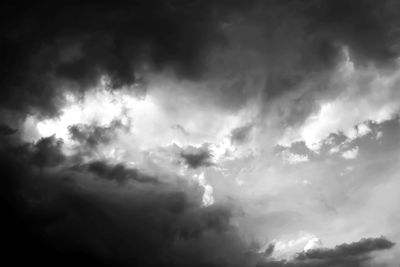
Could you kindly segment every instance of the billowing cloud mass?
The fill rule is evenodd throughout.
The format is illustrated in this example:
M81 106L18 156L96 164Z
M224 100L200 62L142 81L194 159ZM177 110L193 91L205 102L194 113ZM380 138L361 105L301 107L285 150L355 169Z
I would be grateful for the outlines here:
M400 125L400 34L400 2L393 0L271 0L221 0L211 1L189 0L135 0L126 2L58 1L50 3L7 3L2 5L0 51L0 160L2 168L0 196L3 215L3 259L16 265L35 264L45 266L203 266L217 267L322 266L397 266L400 261L399 201Z

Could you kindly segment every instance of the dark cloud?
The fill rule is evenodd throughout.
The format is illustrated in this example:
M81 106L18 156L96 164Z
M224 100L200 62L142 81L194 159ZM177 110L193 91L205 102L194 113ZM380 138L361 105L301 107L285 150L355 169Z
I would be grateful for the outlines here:
M399 3L395 1L341 1L312 1L296 0L294 1L258 1L256 7L242 13L240 17L227 26L226 30L232 54L227 54L228 59L223 60L229 63L223 65L218 73L221 77L227 72L232 74L226 79L232 82L243 76L248 80L260 76L263 85L252 85L260 88L257 92L256 97L263 96L262 107L265 113L273 113L278 115L283 127L299 125L312 113L318 111L320 101L333 98L347 88L333 85L332 74L337 70L338 64L346 59L345 47L348 51L355 68L373 65L383 69L396 66L396 61L399 54ZM247 86L240 82L228 89L217 89L225 92L222 98L239 109L251 94L243 93ZM285 101L280 105L272 105L284 95Z
M110 139L109 132L109 127L94 126L88 125L81 124L77 125L69 126L68 129L71 136L71 139L77 141L83 145L86 145L92 148L95 147L100 144L104 143L108 143Z
M393 247L394 243L390 241L383 237L377 238L364 238L359 241L348 244L342 244L337 246L333 249L315 249L305 252L300 253L297 257L298 260L326 259L333 260L339 259L341 258L356 257L364 255L373 251L380 250L389 249Z
M212 154L210 150L209 149L207 144L204 144L204 145L198 148L191 146L189 146L185 148L180 152L180 156L189 167L195 169L201 167L207 167L212 165Z
M5 108L30 111L56 112L61 100L60 91L67 86L71 90L82 91L97 83L101 75L109 75L111 88L142 83L141 72L148 68L156 71L166 68L173 68L181 78L199 78L206 67L205 61L212 47L217 44L230 46L241 45L243 50L259 51L266 81L265 95L268 99L298 87L305 79L319 80L324 71L334 66L341 55L341 46L348 46L357 63L375 62L382 65L395 60L398 54L398 17L399 3L395 1L343 1L306 1L302 0L292 1L189 1L174 0L164 1L152 0L102 4L86 1L60 1L43 5L17 2L2 5L0 52L3 64L0 70L2 87L0 104ZM222 90L232 103L246 97L242 92L245 85L244 78L235 79L230 89L216 88L217 93ZM239 62L237 66L226 66L233 69L238 68L242 78L247 71ZM258 29L261 34L251 35L246 29ZM316 82L314 90L320 90L324 83ZM241 40L238 45L234 40Z
M39 142L33 150L27 145L2 147L0 154L1 162L7 164L2 167L2 186L0 191L2 214L7 220L1 220L1 228L6 230L3 236L3 260L11 260L16 264L24 264L28 258L31 264L67 266L84 263L93 266L248 266L248 262L254 260L255 255L241 238L236 228L230 223L233 210L228 206L214 205L210 207L201 207L202 189L183 180L171 180L146 176L121 164L111 165L104 162L94 162L78 167L71 168L64 162L56 162L39 159L40 171L31 160L39 151L49 151L49 155L53 155L57 144L56 140L52 137ZM114 185L113 181L121 181L125 179L134 179L137 184L127 184L123 187ZM163 183L154 182L162 179Z
M31 159L33 164L40 167L40 168L47 167L57 166L65 160L65 156L63 154L61 150L63 142L61 139L56 139L54 135L49 137L42 138L33 145L32 150L32 155Z
M106 162L102 161L94 161L77 167L82 168L92 173L97 177L104 178L113 181L115 181L121 184L125 183L131 180L136 181L142 183L157 183L160 181L155 177L142 173L136 169L132 168L128 168L122 164L110 164Z
M394 62L398 54L399 2L390 0L378 1L335 1L331 0L319 1L248 1L238 0L200 1L196 0L136 1L102 4L86 1L60 1L43 5L37 4L3 4L2 9L0 50L2 62L0 104L3 108L31 113L56 114L63 102L62 93L67 89L79 93L97 84L101 75L110 77L109 88L118 88L125 85L131 86L132 90L145 90L146 79L144 73L173 69L179 78L195 79L206 85L208 78L217 80L211 88L210 98L224 99L214 102L232 110L242 107L248 97L258 91L255 87L263 87L262 94L266 102L293 91L297 92L290 102L277 108L283 125L299 124L311 113L318 109L317 99L338 93L341 89L329 89L330 72L343 57L342 47L347 46L356 65L373 63L386 66ZM213 48L223 46L222 52L213 53ZM272 106L264 103L263 108L268 111ZM212 72L212 78L201 74ZM227 49L240 52L224 53ZM304 92L298 89L303 87L307 88Z
M28 111L37 110L53 113L60 103L60 89L62 85L81 91L97 83L100 75L107 75L111 78L110 87L115 88L141 82L140 72L146 69L146 65L155 70L161 70L165 68L173 68L179 76L187 78L199 78L203 68L203 61L210 48L217 44L224 44L225 41L220 29L220 23L234 11L249 6L249 1L184 1L178 0L160 1L156 0L144 1L135 1L102 4L88 1L67 1L49 2L45 4L18 2L2 4L0 52L2 61L1 74L1 105L8 108Z
M327 37L334 41L347 45L356 58L356 62L363 61L372 61L378 63L383 63L394 60L399 51L397 45L399 36L397 31L399 20L398 15L399 9L399 2L389 0L380 2L372 1L360 1L323 1L323 3L316 1L308 8L306 14L312 18L313 25L312 30L317 30L325 33Z
M84 263L90 266L234 266L262 266L361 266L372 258L370 253L391 248L394 244L383 237L364 239L358 242L340 245L332 249L319 249L301 253L292 261L272 261L274 246L269 246L264 253L256 253L249 243L244 241L236 228L231 222L234 211L230 206L215 204L209 207L201 207L202 189L183 179L166 179L162 173L158 176L148 175L140 171L121 164L111 164L104 161L95 161L71 167L62 152L62 143L54 137L47 137L32 145L26 144L15 146L3 144L0 150L0 160L4 164L2 168L2 185L0 193L2 213L7 220L1 220L1 227L6 230L2 241L7 245L4 251L4 260L12 260L17 264L23 264L27 258L33 264L67 266L73 264ZM118 186L123 182L126 186Z
M395 244L383 237L377 238L364 238L357 242L354 242L350 244L342 244L330 249L324 248L318 249L314 249L304 252L299 253L294 259L289 261L283 260L278 261L274 260L268 262L260 263L256 266L261 267L297 267L301 266L316 267L350 267L365 266L365 264L369 263L371 259L371 253L377 251L391 249Z
M248 140L249 134L250 134L252 129L253 129L253 125L251 124L236 128L231 131L231 143L234 144L241 144Z
M114 135L117 130L121 129L125 129L125 127L120 121L114 120L107 126L101 126L85 124L79 124L73 125L68 127L69 133L72 140L79 142L82 147L91 150L102 144L106 144L110 142L115 137Z
M321 77L322 72L334 66L340 57L344 46L348 47L356 64L374 63L381 64L393 64L399 51L397 45L399 38L397 30L399 25L398 13L399 7L397 2L393 1L326 1L300 1L271 1L275 3L258 11L259 19L266 23L265 32L268 36L266 52L268 61L271 67L268 71L267 94L269 98L295 87L308 78L316 79L315 74ZM272 13L279 14L273 17Z
M11 135L17 132L17 129L14 129L9 126L4 124L0 124L0 135L6 136Z
M270 244L264 252L264 255L262 256L267 257L271 256L275 248L275 245L274 244Z

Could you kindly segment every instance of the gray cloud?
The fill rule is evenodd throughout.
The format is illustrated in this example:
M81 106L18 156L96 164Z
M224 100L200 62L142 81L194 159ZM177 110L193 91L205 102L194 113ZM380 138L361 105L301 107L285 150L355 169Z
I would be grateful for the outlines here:
M6 136L11 135L17 132L17 129L14 129L9 126L4 124L0 124L0 135L2 135Z
M141 73L147 64L154 71L171 68L181 77L197 80L209 68L213 69L212 62L205 61L215 45L233 50L238 45L247 53L242 60L235 65L226 66L228 75L241 75L226 88L222 85L215 88L216 96L220 93L232 103L241 103L247 96L243 89L261 74L266 83L264 94L267 100L296 89L305 81L313 79L316 92L324 88L323 73L334 67L341 55L341 48L344 44L349 47L356 63L363 64L370 62L378 64L389 64L396 59L397 53L398 2L394 1L318 1L203 1L155 1L135 1L119 5L113 4L95 4L88 1L76 3L63 2L44 5L5 5L1 31L2 35L1 48L4 66L0 71L3 77L2 84L1 105L6 108L27 111L40 111L53 114L61 103L60 92L66 86L80 92L97 83L100 76L105 74L111 77L111 88L143 83ZM251 53L259 54L259 60L248 68L240 62L250 62ZM299 97L296 102L308 102L309 94ZM221 70L216 69L216 77L222 80ZM304 104L300 109L313 108L312 104ZM227 57L238 57L234 53ZM308 109L301 112L309 114ZM228 62L232 60L221 58Z
M22 4L3 4L3 15L1 21L1 54L3 65L0 71L2 78L1 106L15 110L30 111L34 110L49 114L56 112L60 101L60 87L65 83L78 91L82 91L97 83L100 75L108 75L111 79L111 87L116 88L142 82L139 73L145 69L144 64L155 70L161 70L166 67L172 67L180 77L197 78L202 74L204 56L216 44L224 44L224 38L220 31L219 23L232 12L249 4L238 1L220 1L214 2L192 1L188 2L176 1L161 1L133 1L121 3L98 4L90 1L76 2L63 1L44 5Z
M209 149L207 144L204 144L204 145L198 148L191 146L189 146L185 148L181 151L180 155L186 164L191 168L207 167L212 165L213 164L211 160L212 158L212 154L210 150Z
M63 142L61 139L56 139L55 136L49 136L51 137L42 138L33 145L32 150L32 155L31 159L33 164L39 166L40 168L52 166L57 166L65 160L65 157L61 151L61 147Z
M248 266L250 250L246 243L241 239L237 230L230 222L233 210L226 206L216 205L206 208L201 207L201 188L189 184L184 181L166 180L161 177L153 177L128 168L121 164L113 165L103 162L94 162L71 168L65 162L44 160L32 162L30 158L35 158L38 153L48 152L48 156L54 156L58 148L57 141L52 137L37 143L33 151L27 146L16 146L3 147L0 152L0 159L4 164L1 194L3 215L9 218L1 223L2 228L7 230L3 240L6 245L6 258L13 258L16 263L22 263L24 258L29 257L32 263L47 265L57 262L61 267L84 262L91 266L97 263L101 266L129 266L133 265L152 266ZM130 178L137 183L123 187L113 185L112 181L123 181ZM34 166L40 164L40 171ZM111 181L105 184L99 181Z
M71 139L79 143L80 145L80 153L85 154L90 153L97 149L99 146L110 143L116 136L117 131L127 129L119 120L114 120L107 126L101 126L86 124L80 124L68 126L68 129Z
M252 129L253 129L253 125L251 124L236 128L231 131L231 143L234 144L241 144L248 140L250 134Z
M354 242L350 244L342 244L330 249L325 248L323 249L313 249L309 251L299 253L293 260L286 261L286 260L264 262L257 265L259 267L275 267L284 266L288 267L307 266L321 266L328 267L332 266L341 267L350 267L365 266L371 259L370 253L377 251L391 249L395 244L383 237L377 238L364 238L357 242Z
M125 183L131 180L136 181L142 183L159 183L159 180L155 177L148 175L142 173L136 169L132 168L128 168L121 164L117 164L113 165L103 161L94 161L80 166L76 166L79 168L83 168L92 173L97 177L104 178L110 180L115 181L121 184Z

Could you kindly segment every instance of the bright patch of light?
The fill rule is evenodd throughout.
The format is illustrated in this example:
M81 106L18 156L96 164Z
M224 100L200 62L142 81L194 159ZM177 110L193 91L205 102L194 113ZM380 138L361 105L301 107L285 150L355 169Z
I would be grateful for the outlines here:
M61 115L56 118L47 119L41 121L35 117L29 118L37 121L36 127L40 137L45 137L54 135L58 138L62 138L66 142L70 141L69 127L78 124L85 124L93 126L107 126L115 120L119 120L123 124L130 127L131 121L148 115L154 111L154 106L149 98L143 99L139 99L129 94L123 90L112 92L103 88L97 88L86 92L84 96L80 98L71 94L65 95L66 103L65 107L61 109Z
M311 239L305 244L307 245L305 245L303 250L307 252L308 251L314 249L316 249L322 247L322 243L320 239L316 237Z
M290 164L295 164L304 162L308 162L309 161L309 157L306 155L295 154L288 151L284 151L283 153L282 151L282 156L283 160L289 163Z
M166 95L167 88L149 87L146 93L146 97L138 98L134 91L127 88L112 90L107 87L107 81L103 78L97 87L89 89L79 96L69 92L65 94L65 105L60 108L60 116L43 120L39 116L33 115L27 118L22 129L23 136L26 141L34 142L43 137L54 136L63 139L65 152L71 154L79 152L82 148L79 140L75 140L71 134L70 128L75 125L83 125L89 127L104 127L113 139L109 142L99 143L97 147L91 148L87 160L95 158L105 158L117 161L134 162L138 164L149 164L149 155L153 155L150 160L169 169L174 169L173 162L177 160L166 154L162 156L157 151L163 147L167 149L176 145L182 148L189 146L200 147L207 144L213 156L212 160L215 164L245 155L243 151L232 145L230 135L232 130L244 124L244 119L247 123L254 114L246 112L239 112L235 114L212 109L196 102L190 102L191 99L186 99L185 90L181 89L182 94L174 95L174 101L170 101L170 96ZM207 193L213 190L208 186L204 186Z
M217 161L226 156L229 156L229 153L231 153L234 151L234 147L232 146L230 141L227 137L223 138L221 142L214 144L212 144L210 145L210 149L212 152L214 159Z
M214 204L215 201L213 195L213 187L209 184L207 182L204 175L204 172L203 172L198 175L195 176L195 178L197 178L199 185L203 187L204 191L202 199L202 205L206 207L211 205Z
M305 140L307 146L315 150L319 148L321 139L328 136L329 133L331 133L332 129L335 129L335 126L340 123L340 118L334 115L335 111L334 104L330 103L321 105L319 113L315 115L310 117L307 122L307 126L300 130L300 134L303 140Z
M289 259L295 256L299 252L305 250L307 246L307 248L311 248L313 245L317 246L321 241L318 242L319 238L312 234L305 232L300 232L292 236L282 237L283 238L273 240L274 245L275 245L274 249L273 256L278 259Z
M353 147L355 148L346 151L342 153L342 157L349 160L351 159L355 159L358 155L359 148L357 147Z

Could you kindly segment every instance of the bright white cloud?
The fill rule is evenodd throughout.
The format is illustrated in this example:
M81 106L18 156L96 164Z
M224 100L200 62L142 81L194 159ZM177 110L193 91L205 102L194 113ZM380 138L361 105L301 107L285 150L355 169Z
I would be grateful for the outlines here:
M313 234L307 232L302 231L289 235L283 236L276 240L272 240L275 246L273 256L278 259L289 259L294 257L298 252L305 251L322 246L320 239Z
M204 207L214 204L215 201L213 195L213 187L209 184L207 182L205 177L204 172L203 172L198 175L195 175L195 178L197 178L199 185L203 187L204 191L202 199L202 203Z
M124 158L128 161L136 161L137 154L146 151L175 144L181 147L188 146L193 146L197 147L207 143L211 149L215 162L242 156L249 154L247 150L237 148L232 145L230 139L230 133L233 129L242 125L244 121L249 121L256 111L250 111L245 109L241 112L233 114L219 111L217 107L204 103L199 103L194 99L195 95L184 88L185 84L168 84L162 85L156 82L148 89L146 97L140 98L125 89L109 90L104 82L97 87L87 91L83 96L77 96L70 93L65 95L66 104L61 110L61 116L54 118L42 119L34 115L27 118L23 128L23 138L28 141L34 141L42 137L54 135L58 138L62 138L68 147L75 145L69 133L69 127L78 124L107 127L115 120L121 122L127 131L117 133L120 135L113 142L112 147L104 148L104 155L120 156L124 154L134 158ZM166 94L174 94L173 100ZM168 86L172 87L167 91Z
M303 250L306 251L313 250L311 249L316 249L322 247L322 241L318 238L316 237L311 239L305 244L307 245L305 245Z
M288 151L281 152L283 160L289 163L290 164L295 164L304 162L308 162L309 161L309 157L306 155L295 154Z
M355 159L358 155L359 148L357 147L353 147L355 148L346 151L342 153L342 157L349 160L351 159Z

